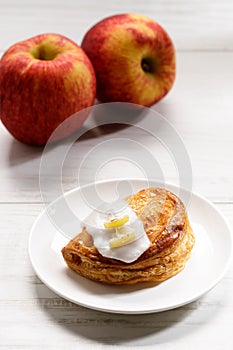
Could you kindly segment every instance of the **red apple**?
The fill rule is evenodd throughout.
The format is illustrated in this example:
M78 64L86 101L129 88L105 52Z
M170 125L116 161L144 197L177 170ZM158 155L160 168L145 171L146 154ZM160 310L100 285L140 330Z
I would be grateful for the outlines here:
M86 34L82 42L81 46L90 59L95 69L97 80L97 98L103 102L129 102L146 106L150 106L158 101L168 93L174 83L175 75L175 50L172 42L166 31L157 23L151 19L141 15L131 14L122 14L109 17L99 22L90 29Z
M92 64L82 49L75 43L69 39L61 35L55 34L41 34L24 41L16 43L7 50L0 61L0 114L2 122L12 135L23 143L39 145L44 145L47 141L53 132L64 120L72 115L76 112L93 105L96 93L96 79ZM65 130L56 135L56 138L61 138L66 136L81 126L88 114L82 113L82 119L75 118L68 123Z

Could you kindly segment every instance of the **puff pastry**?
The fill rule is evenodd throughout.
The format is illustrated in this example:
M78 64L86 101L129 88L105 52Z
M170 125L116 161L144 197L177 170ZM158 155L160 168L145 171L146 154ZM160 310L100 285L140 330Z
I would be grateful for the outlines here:
M161 282L175 275L183 269L187 260L188 260L195 241L184 204L175 194L167 190L159 188L148 188L126 198L128 205L134 210L138 217L143 223L145 231L150 241L150 246L135 262L127 263L115 259L107 258L101 255L93 244L92 237L85 228L62 249L62 253L68 267L80 275L92 280L109 284L132 284L145 281Z

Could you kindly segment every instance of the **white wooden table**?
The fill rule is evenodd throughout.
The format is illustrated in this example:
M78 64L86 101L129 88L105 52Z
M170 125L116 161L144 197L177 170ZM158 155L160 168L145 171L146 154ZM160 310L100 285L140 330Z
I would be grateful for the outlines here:
M0 131L0 272L0 349L83 349L88 348L102 349L115 347L124 348L194 349L199 348L212 350L233 348L233 270L232 265L223 279L213 290L195 302L175 310L149 315L117 315L99 312L78 306L59 297L47 288L36 276L32 269L27 252L28 237L32 223L43 208L38 181L38 171L42 149L25 146L13 139L1 124ZM80 43L86 29L99 20L111 14L130 12L139 13L152 17L166 28L174 40L177 50L178 72L176 83L171 93L154 107L177 129L188 151L193 171L193 188L216 204L233 226L233 163L232 159L233 139L233 39L233 2L229 0L220 1L215 0L189 1L182 0L134 1L117 1L113 2L89 0L83 1L65 0L46 0L34 1L0 0L0 53L4 52L13 43L43 32L55 32L63 34ZM77 159L95 144L95 138L83 139ZM169 163L165 161L161 166L166 174L166 180L176 182L175 174ZM105 167L98 175L101 180L114 175L114 164L112 168ZM67 173L66 189L74 188L75 182ZM98 135L98 140L105 136Z

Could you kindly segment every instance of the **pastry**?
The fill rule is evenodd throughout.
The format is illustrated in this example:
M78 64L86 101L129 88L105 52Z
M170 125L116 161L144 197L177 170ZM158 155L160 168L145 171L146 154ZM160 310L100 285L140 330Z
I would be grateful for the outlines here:
M195 241L184 204L176 195L169 191L161 188L149 188L140 191L124 199L129 213L133 212L142 225L145 236L142 232L136 237L134 232L140 232L141 228L138 222L126 225L130 215L120 215L105 223L103 229L91 229L90 224L84 225L81 232L71 240L62 250L63 257L69 268L80 275L92 280L104 283L117 285L124 284L132 284L146 281L161 282L175 275L183 269L187 260L188 260ZM103 250L97 248L94 242L97 242L95 234L99 234L100 239L105 236L105 232L112 232L117 229L126 232L119 237L118 235L109 240L109 246ZM114 255L104 256L106 250L114 253ZM129 254L130 262L126 259ZM141 247L145 250L140 252Z

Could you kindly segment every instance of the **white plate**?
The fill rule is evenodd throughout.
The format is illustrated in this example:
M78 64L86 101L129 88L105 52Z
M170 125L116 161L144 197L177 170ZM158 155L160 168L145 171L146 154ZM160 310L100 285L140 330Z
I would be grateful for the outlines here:
M136 314L158 312L178 307L191 302L198 298L215 286L223 276L229 264L232 248L232 239L229 227L221 213L207 200L196 194L192 194L188 207L189 217L195 234L196 242L190 258L182 272L164 282L157 285L149 284L141 284L130 286L118 286L104 285L81 277L69 269L66 265L61 254L61 248L70 240L58 231L49 218L45 209L37 218L31 230L29 242L29 255L34 269L39 278L52 290L59 295L75 303L90 308L115 313ZM78 211L82 218L86 216L88 210L83 197L79 188L68 192L65 196L66 203L74 210ZM116 193L116 187L118 180L111 180L88 185L86 188L90 194L92 190L96 189L98 193L109 198ZM134 192L148 186L145 180L131 178L130 183ZM64 218L64 226L72 237L79 232L80 228L69 223L65 223L66 219L61 216L61 222ZM182 194L176 186L166 184L166 188L180 195L182 200ZM50 205L50 209L59 206L60 198ZM150 186L159 186L155 181L150 181Z

